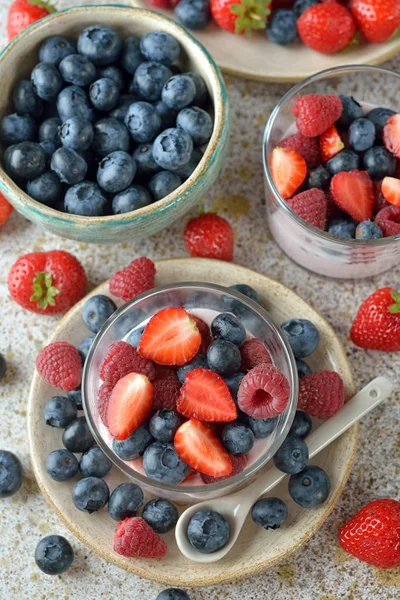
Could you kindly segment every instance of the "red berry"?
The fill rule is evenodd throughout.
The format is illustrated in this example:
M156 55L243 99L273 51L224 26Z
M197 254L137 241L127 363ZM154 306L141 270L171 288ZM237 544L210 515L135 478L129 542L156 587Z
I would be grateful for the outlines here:
M240 409L248 415L256 419L264 419L271 418L278 415L283 412L289 402L290 390L289 382L283 374L272 364L262 364L257 366L247 373L240 384L238 392L238 404Z
M400 207L392 205L394 206L389 206L379 211L375 218L375 223L379 226L383 233L384 237L388 237L398 235L400 235Z
M381 190L384 197L389 203L396 206L400 206L400 180L396 178L392 177L385 177L382 182Z
M7 23L8 39L9 41L24 29L35 22L47 16L56 9L49 3L45 0L31 2L28 0L14 0L9 8Z
M333 176L330 186L330 191L332 199L338 207L359 222L370 220L372 217L374 201L374 191L372 181L367 172L363 171L354 170L347 172L341 172Z
M251 338L253 339L246 340L240 349L242 361L242 370L249 371L258 365L268 363L272 363L272 360L270 354L261 341L255 338Z
M48 345L41 350L36 360L36 368L40 376L51 386L67 391L71 391L77 388L81 384L82 367L81 358L75 347L70 343L61 341L57 341Z
M374 43L384 42L392 36L400 24L400 0L351 0L350 4L350 8L357 25L365 39L369 42Z
M395 157L400 158L400 114L393 114L387 121L383 129L383 139L385 147L392 153Z
M163 408L176 411L176 405L179 395L181 386L175 371L172 367L166 366L156 365L156 375L153 381L153 401L152 410L156 411Z
M114 438L118 440L123 440L130 436L144 421L148 416L152 406L153 396L153 386L147 377L143 375L135 373L130 373L118 381L113 390L109 402L107 417L109 431Z
M163 539L152 529L145 520L139 517L131 517L123 520L116 525L114 537L114 551L121 555L129 558L160 559L164 557L167 551L167 546Z
M212 213L205 213L189 221L185 228L184 235L184 242L189 253L193 257L197 257L212 258L227 261L232 261L234 249L234 236L232 228L228 221L222 217Z
M390 206L385 197L383 196L381 186L382 188L382 181L373 180L374 194L374 199L373 216L380 212L384 208Z
M202 354L206 354L208 348L212 341L210 329L208 325L200 318L196 316L191 314L191 317L195 322L202 338L202 342L199 351Z
M325 419L330 417L337 413L343 406L345 397L343 381L340 376L336 372L326 371L319 371L302 377L299 382L299 388L298 409L302 410L314 417Z
M246 468L248 460L246 455L239 456L229 455L232 465L232 470L230 474L221 477L217 477L217 478L201 473L201 477L204 483L207 484L217 483L218 482L223 481L240 473Z
M172 9L177 5L175 4L179 3L174 0L149 0L149 4L152 6L159 8L168 9Z
M193 370L187 374L177 402L177 411L188 418L194 418L208 422L226 422L233 421L237 416L237 409L228 387L222 378L217 374L211 370L198 368Z
M122 270L115 273L111 278L109 282L109 287L110 293L119 298L121 298L126 302L132 299L138 295L154 287L156 269L154 263L146 257L142 257L134 260L126 267Z
M332 125L320 136L319 141L321 151L321 155L323 162L326 162L337 154L346 147L343 142L335 125Z
M277 147L272 152L269 159L269 164L272 178L277 189L282 198L287 199L291 197L303 183L307 174L307 166L303 157L298 153L288 148L283 148Z
M270 14L270 0L211 0L211 10L214 22L221 28L232 33L251 35L252 30L265 29L268 15Z
M342 113L343 109L342 103L339 97L334 95L309 94L301 97L296 100L292 108L292 113L296 118L296 125L300 133L307 137L314 137L322 135L326 130L338 120ZM323 5L316 5L317 7Z
M297 22L297 27L299 35L303 43L312 49L325 54L333 54L345 48L352 40L356 31L356 25L352 15L347 8L335 2L312 5L301 15Z
M100 366L99 375L103 381L113 386L122 378L133 372L145 375L149 380L153 380L155 376L155 367L152 362L140 356L134 347L123 341L112 343L107 353Z
M2 225L6 222L13 211L13 207L6 199L1 193L0 195L0 225Z
M379 568L390 569L400 567L400 502L392 499L380 499L371 502L359 511L352 519L342 526L339 532L339 543L344 550L362 561Z
M302 156L309 168L318 167L321 163L321 157L318 138L306 137L299 133L297 133L279 142L279 146L283 148L290 148Z
M97 405L99 414L102 421L107 428L108 426L108 409L112 391L114 386L108 383L102 383L98 391L97 398Z
M389 287L385 287L378 290L369 296L361 305L351 327L350 336L354 344L362 348L392 352L400 351L400 294L395 290Z
M320 229L324 230L326 225L328 201L325 193L321 190L316 188L312 188L296 195L291 199L287 200L288 204L296 214L308 223Z

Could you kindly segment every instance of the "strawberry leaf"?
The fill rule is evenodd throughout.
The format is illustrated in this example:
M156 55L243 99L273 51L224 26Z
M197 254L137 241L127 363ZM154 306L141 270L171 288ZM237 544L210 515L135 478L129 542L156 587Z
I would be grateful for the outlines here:
M400 312L400 293L395 290L391 290L391 295L395 303L389 306L389 309L388 309L391 314L399 314Z
M271 0L242 0L238 3L232 4L229 8L231 12L237 16L235 23L235 33L239 34L244 33L250 37L252 30L265 29L270 11L269 5L270 7Z
M50 13L56 12L57 10L51 3L46 0L29 0L29 4L45 9Z
M35 276L33 282L33 294L30 298L31 302L36 302L38 308L45 310L48 306L56 306L55 297L60 293L58 289L53 285L52 278L50 274L46 272L38 272Z

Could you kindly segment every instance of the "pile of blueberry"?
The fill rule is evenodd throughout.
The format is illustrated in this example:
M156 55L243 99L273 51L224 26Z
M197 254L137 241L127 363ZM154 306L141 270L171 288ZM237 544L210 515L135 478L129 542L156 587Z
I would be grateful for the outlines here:
M61 211L84 216L115 215L137 210L163 198L179 187L192 173L202 157L201 149L211 138L214 121L207 110L209 95L203 78L192 71L182 74L176 63L181 55L180 44L168 34L158 31L148 33L141 38L132 35L123 40L110 26L94 25L84 29L75 42L62 37L52 37L45 40L39 48L39 62L32 71L30 80L21 80L13 90L12 99L15 112L4 117L0 123L0 136L5 148L3 162L4 168L11 178L35 200Z

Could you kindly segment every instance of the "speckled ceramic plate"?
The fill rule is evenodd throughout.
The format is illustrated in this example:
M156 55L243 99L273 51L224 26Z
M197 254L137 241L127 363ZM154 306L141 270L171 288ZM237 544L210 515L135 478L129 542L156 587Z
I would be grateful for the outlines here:
M132 573L164 584L189 587L225 583L257 574L284 559L312 536L331 512L348 478L356 451L357 439L357 426L352 427L311 462L322 466L330 476L332 488L328 501L318 509L305 510L294 504L288 496L286 479L274 492L288 503L289 517L283 527L276 531L267 531L256 527L249 518L235 547L226 557L217 563L203 564L190 562L180 554L176 545L173 532L165 536L169 549L165 559L157 561L127 559L114 553L112 546L115 523L105 510L91 515L78 511L72 503L71 492L74 482L56 483L45 472L45 460L50 451L62 446L61 431L46 426L43 417L43 405L56 391L42 381L35 372L30 393L28 411L28 433L31 459L36 478L43 493L63 521L78 538L105 559ZM181 281L205 281L228 286L243 281L258 290L261 304L269 310L277 324L291 317L297 316L309 319L315 323L321 334L321 344L309 361L313 369L329 369L338 371L344 380L347 398L355 392L350 368L341 345L331 327L314 309L292 291L270 278L234 264L202 259L173 259L157 262L156 284L161 285ZM60 321L49 341L68 340L77 345L88 333L81 318L83 299ZM126 479L114 466L106 479L111 489ZM108 293L108 283L106 282L91 293Z

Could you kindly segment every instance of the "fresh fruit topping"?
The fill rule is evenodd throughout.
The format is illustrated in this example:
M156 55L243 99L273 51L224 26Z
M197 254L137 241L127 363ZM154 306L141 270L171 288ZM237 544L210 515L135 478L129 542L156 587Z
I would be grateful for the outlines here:
M58 341L45 346L40 352L36 360L36 368L40 376L51 386L68 391L74 390L81 384L82 367L80 355L74 346L67 342Z
M328 202L325 193L319 189L315 188L307 190L296 195L287 201L288 204L296 214L309 224L320 229L325 229L327 213L327 206Z
M272 179L280 195L285 199L290 198L303 183L307 174L307 166L303 157L298 153L288 148L283 148L277 147L271 153L269 161Z
M343 381L338 373L329 371L318 371L302 377L299 382L299 389L298 408L310 415L317 418L324 419L331 417L335 414L343 407L345 396Z
M109 383L103 383L99 388L97 396L97 406L100 417L104 425L108 428L108 409L112 391L114 386Z
M346 95L338 95L342 102L343 108L342 113L337 123L342 129L347 129L352 122L356 119L364 117L364 112L362 107L352 96Z
M317 349L320 339L319 332L315 325L310 321L306 319L289 319L282 324L281 327L292 349L294 355L296 359L301 359L311 355Z
M219 313L213 320L211 324L211 332L214 338L228 341L239 347L242 346L246 339L246 331L244 327L237 317L229 313Z
M374 240L383 238L383 234L382 231L376 223L371 221L365 221L358 224L355 231L355 239L366 240Z
M382 209L390 206L385 197L383 196L381 187L382 185L382 181L373 181L374 191L374 200L373 215L377 215Z
M116 525L114 537L114 551L121 555L129 558L160 559L164 557L167 551L167 546L163 539L153 530L143 518L137 517L131 517L123 520Z
M297 133L279 142L279 146L283 148L288 148L295 151L303 157L306 163L309 168L317 167L321 162L321 156L318 138L306 137L299 133Z
M356 31L356 26L352 14L343 6L336 2L326 2L328 3L317 4L307 9L300 17L297 22L297 26L299 35L304 44L316 51L326 54L332 54L338 52L348 46L352 40Z
M72 547L68 541L63 537L58 535L50 535L41 539L37 545L35 551L35 560L36 564L41 571L48 575L58 575L68 570L74 559L74 552Z
M197 30L204 29L212 19L209 0L178 0L175 10L175 17L179 23L188 29Z
M393 177L385 177L382 182L381 189L383 195L386 200L391 204L396 206L400 206L400 180Z
M238 456L246 455L254 447L255 437L250 427L249 427L243 423L237 422L227 423L222 432L222 442L224 447L231 455Z
M136 428L130 436L123 440L119 440L113 439L112 448L116 455L123 460L126 461L136 460L143 456L144 453L147 448L153 441L153 439L145 423Z
M304 377L306 375L311 373L312 371L311 367L308 364L308 363L301 359L296 359L296 364L298 376L300 378Z
M234 249L234 236L232 228L228 221L222 217L212 213L205 213L190 220L185 228L184 235L184 241L189 254L194 257L198 257L213 258L226 261L232 261Z
M242 369L245 371L249 371L258 365L268 363L272 363L272 360L270 354L263 343L259 340L255 338L246 341L245 342L240 349L242 360Z
M162 365L169 365L180 366L191 360L197 353L202 342L201 335L195 322L187 312L181 308L170 307L160 311L152 317L146 326L139 343L138 351L141 356Z
M94 439L85 417L81 416L72 421L65 429L62 436L62 442L66 449L73 453L83 453L89 450L94 445Z
M375 218L375 223L379 226L383 233L384 237L388 237L396 235L400 235L400 207L392 205L394 206L388 206L379 211Z
M307 183L309 189L315 188L322 189L326 189L330 183L331 175L327 169L322 166L320 166L315 169L309 171Z
M365 506L345 524L340 528L338 537L340 545L344 550L362 561L379 568L390 569L400 567L400 502L393 499L383 498L371 502Z
M163 498L152 498L144 507L142 513L142 518L151 526L153 530L160 534L165 534L174 529L179 517L178 511L175 505L168 500Z
M240 370L241 364L241 356L239 348L231 342L220 339L216 339L210 345L207 352L207 363L209 368L223 377L228 377L234 375Z
M196 419L190 419L179 428L175 436L174 443L175 448L179 456L194 469L204 474L215 478L229 476L232 471L232 464L231 459L219 440L207 426Z
M372 121L375 126L376 134L379 140L383 134L383 129L387 122L389 118L397 113L393 110L388 108L382 107L376 107L367 113L367 118Z
M77 408L73 400L68 397L58 396L53 396L46 402L43 413L46 424L52 427L63 429L77 417Z
M136 516L136 513L142 505L144 498L143 493L140 487L134 483L124 482L115 487L110 497L108 505L108 512L111 518L116 521L120 521L127 518Z
M195 322L198 329L202 338L202 342L199 351L202 354L206 354L208 348L212 341L210 330L208 324L204 322L201 318L191 314L191 319Z
M97 294L89 297L85 302L82 313L82 318L88 329L94 333L98 332L107 320L117 309L116 304L108 296L101 294Z
M330 220L327 231L332 235L343 238L355 239L356 223L355 221L347 219L335 219L331 221Z
M261 364L254 368L246 374L240 385L238 392L238 405L241 410L254 419L267 419L278 415L284 411L289 401L290 391L290 387L287 379L274 365L268 364Z
M108 474L112 467L112 462L103 452L99 447L93 447L82 455L79 465L79 470L83 477L94 477L103 478Z
M253 506L251 515L255 524L262 527L267 530L272 529L274 530L280 527L286 519L288 515L287 505L280 499L271 497L269 498L264 498L256 502Z
M298 38L296 22L296 16L292 10L277 10L272 13L266 29L266 34L269 40L278 45L285 46L297 40Z
M175 434L182 422L180 417L176 412L165 409L161 409L156 412L151 419L149 425L149 430L152 436L158 441L168 443L173 442Z
M384 144L387 149L393 155L398 158L400 158L400 114L394 114L388 118L384 127L383 128L383 138Z
M193 515L188 525L187 534L190 544L197 550L206 554L215 552L226 545L230 536L230 527L228 522L225 517L216 511L210 510L200 510Z
M334 175L343 171L359 170L361 165L361 159L359 155L351 150L343 150L337 155L331 159L327 162L326 167L331 175Z
M353 121L350 126L348 132L348 142L352 149L358 152L363 152L371 148L375 141L376 134L374 124L368 118L361 118Z
M85 272L78 260L66 251L56 250L47 252L38 252L27 254L21 257L13 264L8 275L8 288L11 296L22 307L33 312L45 314L56 314L67 311L84 296L87 282Z
M233 421L237 416L237 411L236 406L225 382L217 373L207 369L195 369L186 375L185 382L181 389L177 404L177 411L188 418L193 418L208 422L226 422Z
M6 199L1 193L0 196L0 225L4 225L13 211L13 207Z
M319 140L321 152L322 161L326 162L345 148L345 146L341 138L337 129L336 125L332 125L320 136Z
M152 362L140 356L134 347L123 341L118 342L114 342L109 348L107 353L100 366L99 375L104 382L114 387L118 381L130 373L136 373L144 375L151 381L155 378L155 367Z
M248 424L252 431L256 439L263 439L269 436L275 429L277 425L278 421L278 417L274 417L269 419L255 419L251 417L247 417ZM240 416L243 418L243 415Z
M350 8L357 25L363 36L368 42L375 43L379 43L384 42L392 36L400 24L400 4L399 0L351 0L350 4Z
M340 118L343 108L342 103L339 97L334 95L308 94L297 99L292 108L292 113L296 119L296 124L299 131L306 137L313 137L320 136Z
M8 40L12 40L17 34L30 25L54 12L55 8L46 0L14 0L8 10L7 24Z
M114 438L118 440L123 440L130 436L131 433L140 426L147 417L152 407L153 393L153 386L146 376L135 373L130 373L118 381L113 390L110 398L107 418L109 431Z
M143 467L146 474L149 478L160 482L164 482L169 484L176 485L184 481L189 473L190 467L178 454L172 443L164 443L158 441L149 445L144 452L143 461Z
M330 187L330 192L333 200L337 206L348 214L358 222L370 220L372 216L374 201L374 192L372 182L368 174L365 172L354 170L352 171L339 173L333 176Z
M214 477L201 473L201 478L205 484L210 484L219 482L235 476L244 471L247 465L248 461L247 457L245 455L237 456L230 455L230 459L232 464L232 469L231 474L220 477Z
M300 438L288 436L284 441L273 457L273 461L276 468L285 473L294 474L298 473L304 469L307 465L309 456L307 444Z
M308 414L301 410L297 410L288 435L293 437L297 437L303 439L307 437L310 432L312 428L312 419Z
M371 178L375 179L382 179L387 176L394 176L396 173L396 169L397 163L396 159L387 149L382 146L374 146L366 151L363 157L363 164L366 171L367 171Z
M252 30L265 29L270 10L269 7L272 0L211 0L211 10L212 16L217 25L223 29L232 33L251 35Z
M298 504L304 508L313 508L321 505L328 498L331 487L329 478L324 470L317 466L309 465L299 473L290 476L289 483L289 493L292 499Z
M166 366L156 365L156 374L153 382L153 404L152 409L155 410L166 409L174 411L176 410L176 405L180 390L180 384L176 372L172 367Z
M146 257L142 257L134 260L126 267L122 270L115 273L111 278L109 282L110 293L119 298L121 298L126 302L132 299L138 295L154 287L154 283L156 271L154 263Z
M350 336L354 344L362 348L392 352L400 351L400 293L389 287L385 287L378 290L369 296L361 305L351 327Z

